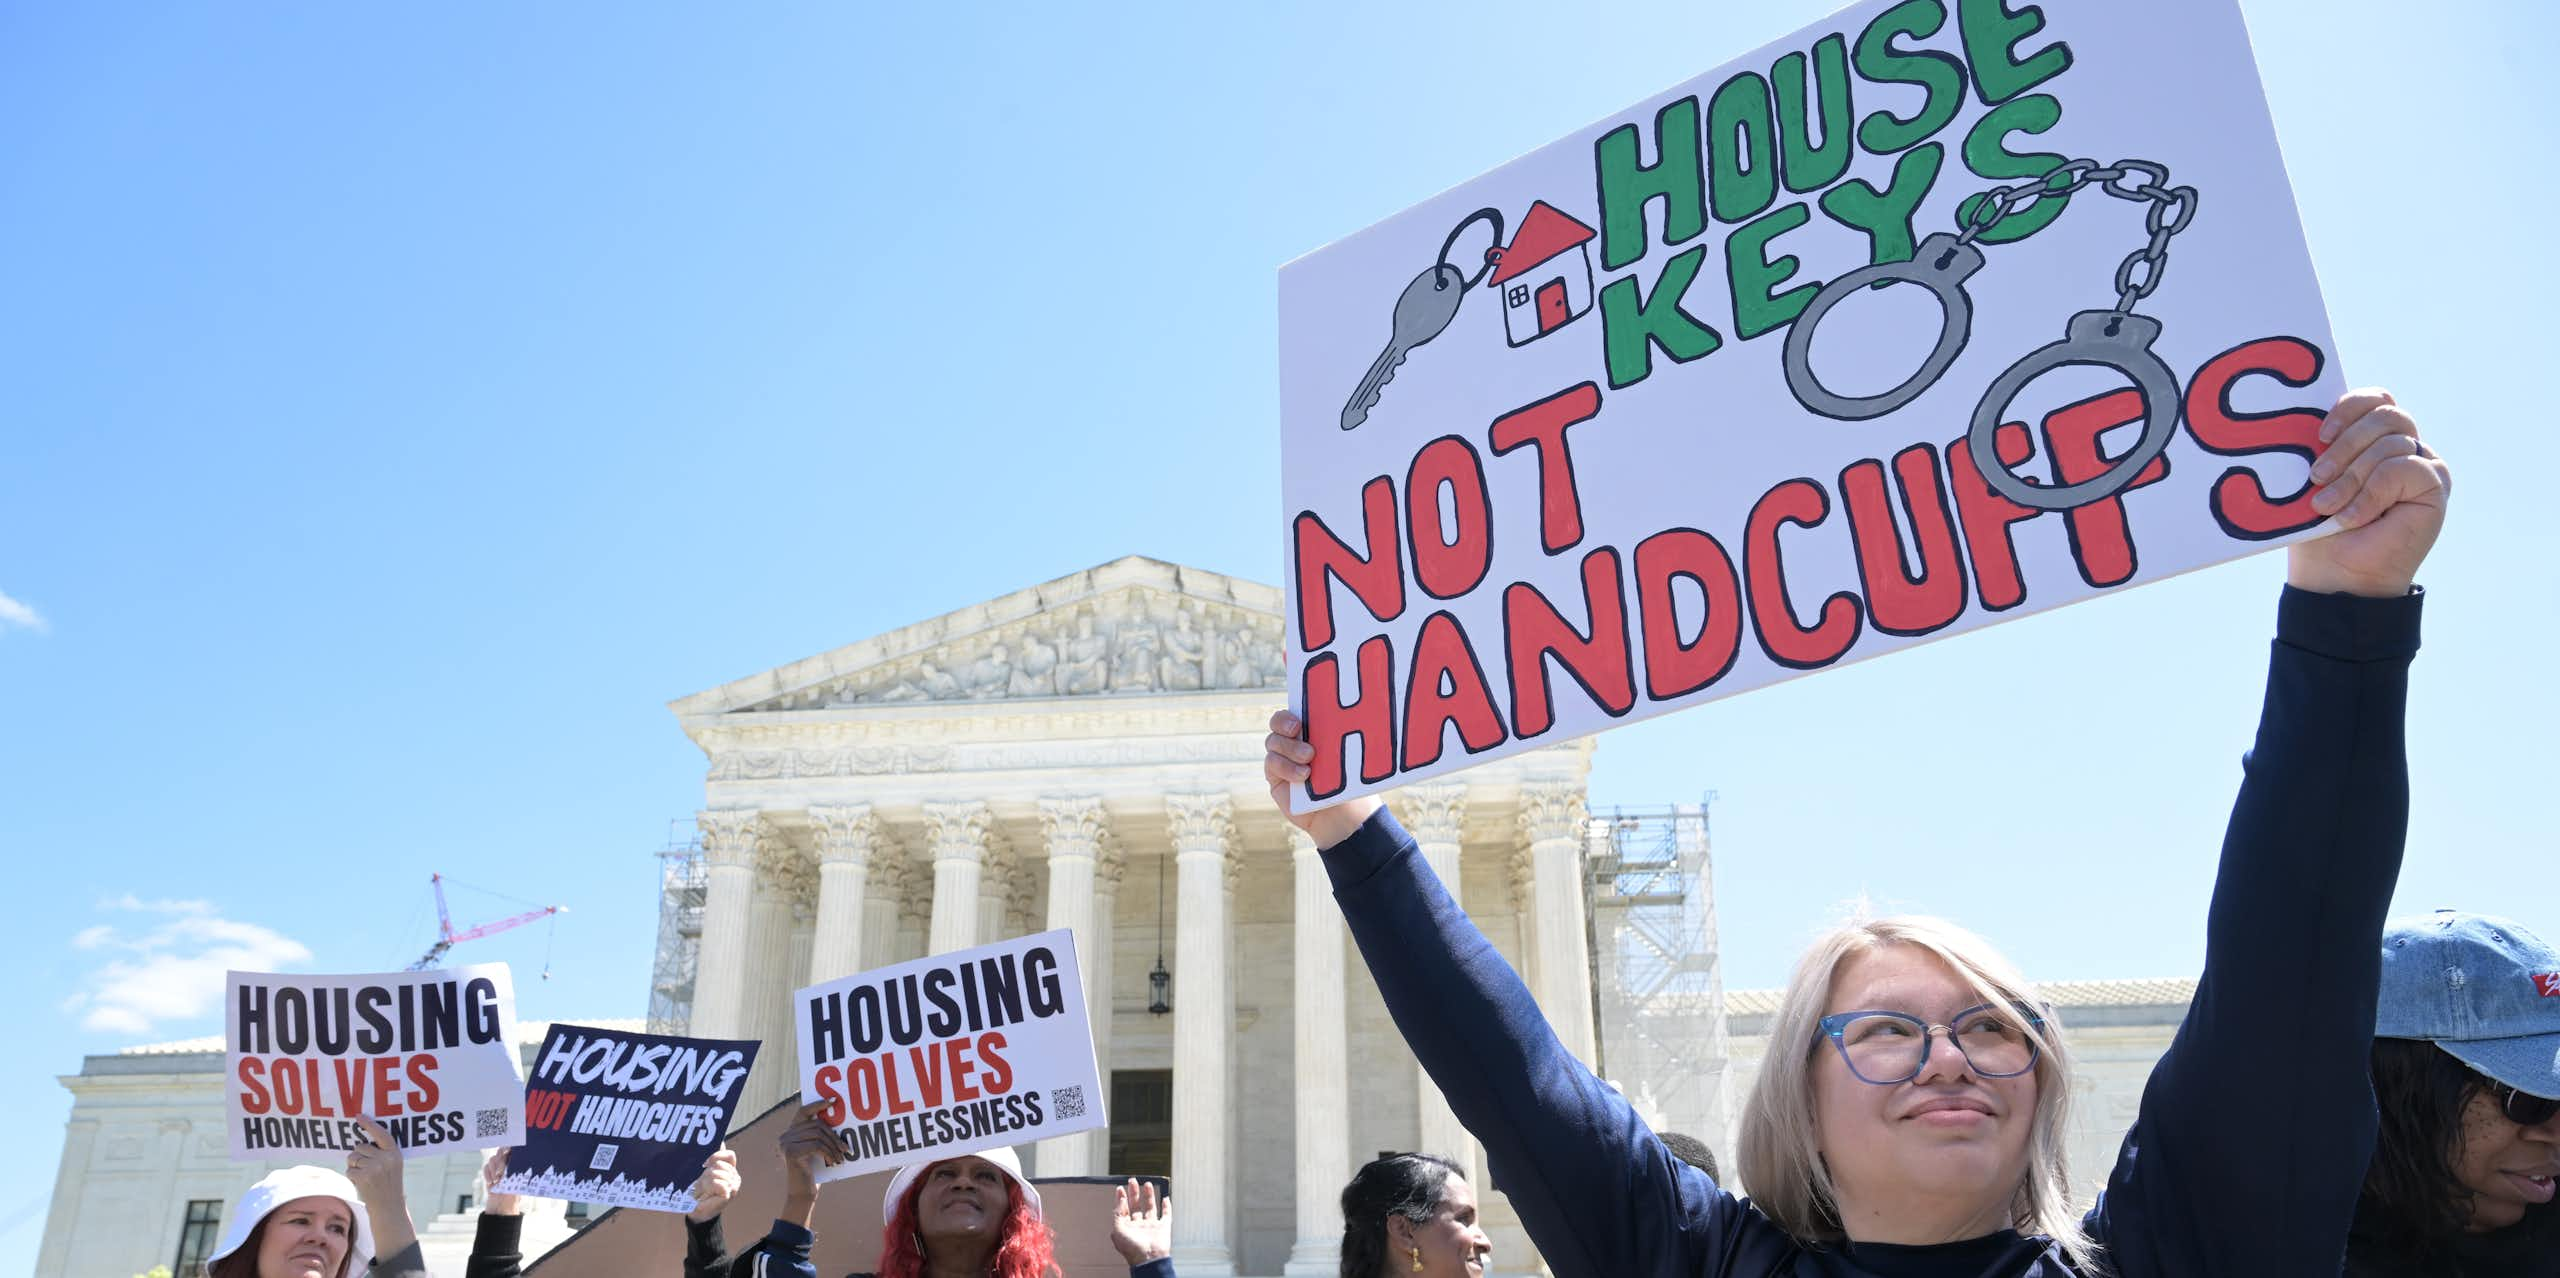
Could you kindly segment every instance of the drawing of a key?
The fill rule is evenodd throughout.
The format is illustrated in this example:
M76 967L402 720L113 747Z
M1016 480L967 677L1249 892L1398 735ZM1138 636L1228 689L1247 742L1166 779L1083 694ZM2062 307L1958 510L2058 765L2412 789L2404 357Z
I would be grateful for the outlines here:
M1387 383L1412 350L1431 341L1450 326L1467 291L1465 276L1457 268L1442 261L1421 273L1405 289L1395 304L1389 343L1358 384L1342 412L1341 429L1348 431L1362 425Z

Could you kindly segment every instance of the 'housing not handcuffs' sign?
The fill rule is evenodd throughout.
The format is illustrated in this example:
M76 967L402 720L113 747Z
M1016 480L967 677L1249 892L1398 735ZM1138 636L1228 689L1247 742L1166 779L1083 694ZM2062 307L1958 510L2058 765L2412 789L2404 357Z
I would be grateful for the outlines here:
M2322 413L2340 391L2325 314L2235 0L2147 3L1869 0L1292 263L1280 275L1291 693L1319 753L1300 808L1382 788L2316 535L2306 478Z

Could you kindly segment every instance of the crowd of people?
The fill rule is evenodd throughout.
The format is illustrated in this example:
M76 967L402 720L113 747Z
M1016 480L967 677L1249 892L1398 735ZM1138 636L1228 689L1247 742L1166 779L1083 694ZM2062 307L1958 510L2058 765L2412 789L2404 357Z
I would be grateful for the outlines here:
M2409 817L2403 714L2423 598L2414 580L2445 518L2451 474L2388 394L2365 390L2344 396L2322 424L2313 505L2341 530L2290 548L2258 731L2222 848L2197 991L2094 1203L2077 1202L2064 1156L2074 1058L2067 1029L2029 980L1981 936L1943 919L1909 916L1850 920L1811 945L1784 990L1732 1152L1743 1198L1694 1139L1653 1133L1628 1102L1565 1050L1517 975L1451 898L1405 832L1374 796L1287 817L1317 842L1343 916L1403 1038L1485 1153L1487 1168L1552 1271L1564 1278L2194 1278L2201 1275L2560 1275L2560 954L2517 923L2465 912L2386 921ZM287 1168L264 1179L234 1211L211 1278L326 1278L424 1273L387 1133L344 1168ZM901 1168L887 1186L875 1273L885 1278L1043 1278L1057 1271L1054 1234L1037 1188L1006 1149ZM1341 1278L1483 1278L1493 1263L1475 1189L1455 1162L1428 1151L1387 1154L1358 1169L1342 1191ZM782 1216L745 1252L729 1254L720 1213L741 1186L736 1156L724 1149L701 1172L683 1265L687 1278L813 1278L822 1170L849 1157L813 1106L781 1138ZM1135 1180L1116 1188L1106 1229L1134 1278L1171 1278L1169 1197ZM516 1202L488 1193L468 1275L495 1278L519 1272ZM1295 715L1273 716L1264 776L1282 813L1314 754Z

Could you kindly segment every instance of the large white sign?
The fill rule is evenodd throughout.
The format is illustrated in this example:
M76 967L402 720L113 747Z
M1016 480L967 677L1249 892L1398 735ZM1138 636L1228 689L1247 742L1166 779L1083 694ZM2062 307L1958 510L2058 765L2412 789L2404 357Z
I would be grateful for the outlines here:
M798 991L793 1001L803 1102L827 1105L823 1120L838 1132L853 1158L819 1172L820 1181L1039 1140L1104 1126L1106 1115L1071 930L1057 930L885 967Z
M228 1145L235 1162L339 1155L364 1141L359 1117L382 1124L409 1157L519 1145L525 1132L511 977L506 965L490 963L436 971L354 975L228 973L226 1018Z
M2340 391L2325 314L2235 0L2015 4L2000 0L1870 0L1287 265L1279 275L1291 692L1318 753L1304 809L2229 559L2320 532L2305 486L2320 416ZM1637 17L1590 18L1643 39Z

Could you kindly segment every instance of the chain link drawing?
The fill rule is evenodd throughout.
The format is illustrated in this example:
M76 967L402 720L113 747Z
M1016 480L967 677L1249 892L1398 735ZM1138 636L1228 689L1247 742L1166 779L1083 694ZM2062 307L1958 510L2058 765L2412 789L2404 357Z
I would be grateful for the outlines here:
M1924 237L1909 260L1862 267L1827 282L1793 323L1785 344L1782 366L1797 400L1814 413L1840 420L1865 420L1892 412L1926 392L1941 378L1969 340L1974 309L1965 283L1986 264L1978 240L2003 222L2048 199L2060 199L2094 186L2114 197L2146 205L2147 242L2124 257L2115 274L2116 304L2110 309L2081 311L2068 319L2063 338L2027 354L1994 379L1973 411L1967 447L1991 489L2019 505L2040 510L2071 509L2106 497L2128 486L2171 440L2179 416L2179 394L2175 376L2151 348L2162 330L2159 320L2134 311L2162 282L2170 241L2193 221L2200 197L2192 186L2170 187L2168 169L2154 162L2126 158L2109 167L2078 158L2026 186L2001 186L1982 193L1956 234L1934 233ZM2032 379L2068 364L2111 368L2130 378L2144 395L2147 416L2139 443L2103 473L2078 483L2049 486L2029 483L1998 457L1995 433L2011 401ZM1913 283L1929 290L1942 306L1942 329L1930 353L1907 379L1872 396L1841 396L1822 384L1810 365L1813 334L1832 307L1867 288L1888 283Z

